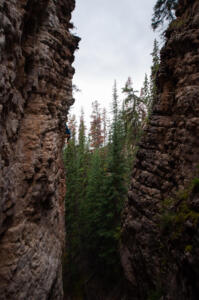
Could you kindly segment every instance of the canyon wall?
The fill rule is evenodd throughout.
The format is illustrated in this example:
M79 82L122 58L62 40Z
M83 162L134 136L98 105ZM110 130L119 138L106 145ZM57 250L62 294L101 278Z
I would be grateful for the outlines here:
M63 299L61 259L64 240L64 208L65 178L62 160L62 151L65 135L65 129L64 125L69 107L74 101L72 97L72 79L74 72L72 65L74 58L74 52L77 47L79 39L73 36L68 30L73 27L70 23L71 13L75 5L74 0L0 0L0 6L0 146L0 299L26 299L30 300Z
M148 299L181 300L198 299L199 289L199 183L198 175L199 171L199 2L191 0L180 0L176 13L177 19L172 22L166 32L166 40L165 45L161 51L161 62L157 80L157 98L154 104L153 111L140 143L133 171L130 191L125 206L122 219L122 234L121 257L126 279L129 299L143 300Z

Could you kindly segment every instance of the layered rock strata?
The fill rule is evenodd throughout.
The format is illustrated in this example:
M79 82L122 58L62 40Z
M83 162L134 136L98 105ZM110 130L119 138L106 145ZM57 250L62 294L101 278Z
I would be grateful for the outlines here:
M0 299L30 299L38 300L51 299L63 299L62 291L61 258L64 239L64 200L65 182L62 158L62 151L65 132L64 125L69 107L73 103L72 92L72 79L74 72L72 65L74 58L74 52L78 43L78 39L70 34L69 30L72 26L70 22L71 12L74 8L74 0L0 0L0 146Z
M148 299L181 300L198 299L199 291L199 184L198 176L199 160L199 2L191 0L180 0L176 14L178 18L171 23L166 33L166 42L161 52L161 62L157 81L158 95L148 124L142 138L133 171L132 180L128 200L125 204L123 215L121 258L127 281L129 299L143 300Z

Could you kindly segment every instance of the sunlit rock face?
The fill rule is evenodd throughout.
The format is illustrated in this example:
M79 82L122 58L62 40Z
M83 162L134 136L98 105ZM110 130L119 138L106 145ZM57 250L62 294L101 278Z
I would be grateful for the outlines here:
M0 0L0 7L0 147L0 299L26 299L30 300L63 299L62 287L61 262L62 249L64 241L64 204L65 182L62 158L62 151L65 133L64 125L69 107L73 103L71 82L74 72L71 65L74 59L73 55L78 43L78 39L70 34L69 30L72 26L69 22L75 4L73 0Z
M199 200L198 176L199 158L199 1L181 0L177 10L177 18L169 27L166 33L166 43L161 52L161 63L157 82L158 94L151 116L142 138L133 171L131 186L128 199L125 204L122 220L122 234L121 257L127 281L128 295L129 299L150 299L183 300L198 299L199 291Z

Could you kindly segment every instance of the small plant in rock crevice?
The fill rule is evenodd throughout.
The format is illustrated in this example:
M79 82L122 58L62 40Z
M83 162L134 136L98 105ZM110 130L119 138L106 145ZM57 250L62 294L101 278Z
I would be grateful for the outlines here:
M178 254L176 258L182 257L186 254L191 254L194 250L195 246L194 242L198 235L199 213L192 205L191 200L195 194L199 192L199 178L195 176L190 182L186 189L178 191L175 197L171 197L166 199L162 202L162 206L160 212L159 222L160 234L160 251L162 254L162 270L164 270L171 265L172 255L172 249L178 249Z

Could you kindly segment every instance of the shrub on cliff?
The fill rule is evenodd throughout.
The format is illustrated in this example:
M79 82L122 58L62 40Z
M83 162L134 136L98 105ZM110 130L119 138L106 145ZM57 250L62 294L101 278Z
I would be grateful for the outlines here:
M175 11L178 1L179 0L157 0L153 10L152 23L151 23L153 30L155 30L160 26L162 26L165 20L170 22L171 21L175 18Z

